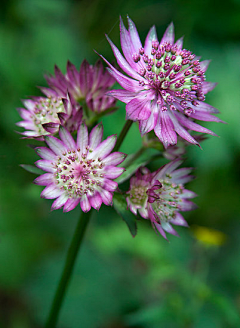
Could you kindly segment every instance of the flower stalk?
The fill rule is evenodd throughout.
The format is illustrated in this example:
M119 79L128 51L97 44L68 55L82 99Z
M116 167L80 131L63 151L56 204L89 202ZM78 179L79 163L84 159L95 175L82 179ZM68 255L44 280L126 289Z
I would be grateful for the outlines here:
M134 121L128 120L127 120L118 138L115 146L113 152L118 151L122 143L130 128L133 122Z
M79 250L89 221L91 213L91 211L86 213L82 212L80 217L70 245L68 251L66 260L64 268L54 297L48 318L46 322L45 328L52 328L56 327L56 325L61 307L63 302L64 298L73 270Z

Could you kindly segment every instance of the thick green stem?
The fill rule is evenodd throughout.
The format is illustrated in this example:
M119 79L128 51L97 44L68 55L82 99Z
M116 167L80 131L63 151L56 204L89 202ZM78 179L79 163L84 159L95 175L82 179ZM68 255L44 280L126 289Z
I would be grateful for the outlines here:
M64 268L55 294L50 312L46 323L45 328L55 328L57 321L58 317L68 285L74 266L78 252L80 248L89 220L91 211L87 213L82 213L80 217L68 251L66 260Z
M133 122L134 121L128 120L127 120L118 138L115 146L113 152L118 151L125 137L131 126Z

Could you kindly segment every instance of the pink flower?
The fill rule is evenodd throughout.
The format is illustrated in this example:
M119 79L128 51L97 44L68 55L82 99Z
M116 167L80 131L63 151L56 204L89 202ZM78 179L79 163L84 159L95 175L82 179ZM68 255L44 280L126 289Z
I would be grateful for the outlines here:
M17 123L18 126L25 128L26 131L21 133L24 137L29 138L34 138L40 140L44 140L43 138L44 136L54 134L58 132L60 125L67 127L70 132L76 131L78 128L82 120L82 110L80 106L67 94L63 97L58 95L55 91L45 88L40 89L45 93L46 97L32 97L32 99L28 99L23 101L23 103L26 108L19 108L18 110L20 115L23 119L23 121Z
M218 110L204 102L205 98L205 94L212 90L217 83L205 82L205 73L209 65L209 61L199 61L200 57L196 57L192 52L182 48L183 38L174 42L174 27L171 22L159 43L154 25L149 31L143 48L136 28L132 20L128 17L129 30L126 29L120 17L120 36L122 49L125 59L111 40L107 37L118 63L120 67L129 77L121 73L115 68L105 59L101 56L109 66L109 71L116 80L124 89L110 91L109 94L127 104L126 109L127 119L139 122L140 133L143 135L153 130L156 135L166 148L177 143L177 134L192 144L198 144L197 140L192 137L187 130L191 130L215 135L213 132L205 128L194 122L195 119L205 121L210 121L223 122L210 114L214 113L218 113Z
M82 63L79 72L76 68L72 63L68 61L67 66L67 71L65 75L63 74L57 66L55 66L55 76L46 76L46 79L50 87L55 90L59 94L66 94L68 90L75 100L79 102L84 101L89 109L94 112L100 113L115 106L116 100L112 97L107 96L106 93L115 82L115 80L104 68L101 61L97 61L94 66L90 65L85 59Z
M36 162L36 166L48 172L35 179L35 183L47 187L41 192L41 197L55 200L52 205L52 209L58 209L64 206L62 211L67 212L73 209L80 203L81 208L84 212L88 212L92 207L98 210L102 204L111 205L113 194L118 185L113 179L119 177L125 169L116 166L125 159L125 154L118 152L110 154L114 147L116 142L116 135L111 136L102 142L103 128L101 124L95 126L89 135L85 124L81 124L77 136L76 142L67 129L60 127L59 134L60 140L52 136L45 137L45 141L49 148L45 147L41 147L37 148L37 152L42 159Z
M174 235L178 235L171 225L171 224L184 226L188 226L187 222L183 218L179 211L186 211L194 209L196 205L189 200L197 195L193 192L184 188L184 184L192 179L194 176L188 175L191 171L191 168L187 168L175 169L183 162L180 160L174 160L161 168L157 171L152 173L146 168L142 168L137 171L136 176L132 177L130 181L130 189L127 194L128 194L127 201L129 209L137 216L137 212L145 219L149 219L152 223L153 227L158 230L163 237L167 240L165 231Z

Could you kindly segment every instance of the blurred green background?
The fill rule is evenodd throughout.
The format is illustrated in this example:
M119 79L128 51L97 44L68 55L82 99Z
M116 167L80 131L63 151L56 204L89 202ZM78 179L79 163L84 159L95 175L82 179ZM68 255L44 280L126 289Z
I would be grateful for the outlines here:
M240 115L240 0L230 0L226 3L210 1L159 1L147 0L122 1L98 0L88 1L6 0L1 2L0 19L0 93L1 101L0 130L1 134L0 157L0 328L39 328L43 326L63 265L69 243L80 212L80 208L64 215L61 210L50 212L51 201L40 199L41 187L32 184L35 175L21 168L18 164L33 164L38 158L32 149L26 146L31 142L19 138L15 124L20 118L15 108L21 106L21 100L40 93L36 86L47 86L42 74L52 72L55 63L65 72L66 63L69 58L78 68L85 57L92 64L98 59L93 48L110 60L115 60L104 35L108 34L115 44L119 47L119 15L123 16L125 23L127 13L135 23L143 42L150 27L155 23L160 39L169 22L174 21L177 39L184 35L184 47L205 59L213 59L206 75L208 80L220 83L207 97L207 102L221 110L220 118L229 124L206 123L205 125L221 137L211 137L202 144L203 150L193 146L188 147L188 158L185 165L195 167L196 179L187 186L199 195L195 201L200 208L184 215L191 228L177 228L181 238L169 235L169 243L155 233L148 222L138 221L138 236L132 238L125 224L111 208L102 207L100 213L95 213L90 223L60 317L58 327L67 328L214 328L240 327L239 311L240 307L240 216L239 205ZM103 119L106 135L120 132L125 116L124 105L119 103L119 110L112 115ZM132 143L125 142L121 150L130 153L140 146L140 139L137 127L133 126L128 136Z

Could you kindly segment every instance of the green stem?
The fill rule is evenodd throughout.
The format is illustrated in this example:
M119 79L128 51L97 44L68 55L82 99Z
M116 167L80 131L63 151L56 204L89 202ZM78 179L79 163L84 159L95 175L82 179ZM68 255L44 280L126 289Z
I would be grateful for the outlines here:
M127 120L118 138L115 146L113 152L118 151L125 137L131 126L133 122L134 121L128 120Z
M127 162L125 168L127 168L141 156L146 150L146 149L144 146L140 148L136 153L131 156L133 157L128 156L130 157L130 160L129 161L125 161Z
M80 248L89 220L91 210L87 213L82 213L80 217L68 251L66 260L64 268L55 294L50 312L46 323L45 328L55 328L57 321L59 313L68 285L74 266L78 252Z

